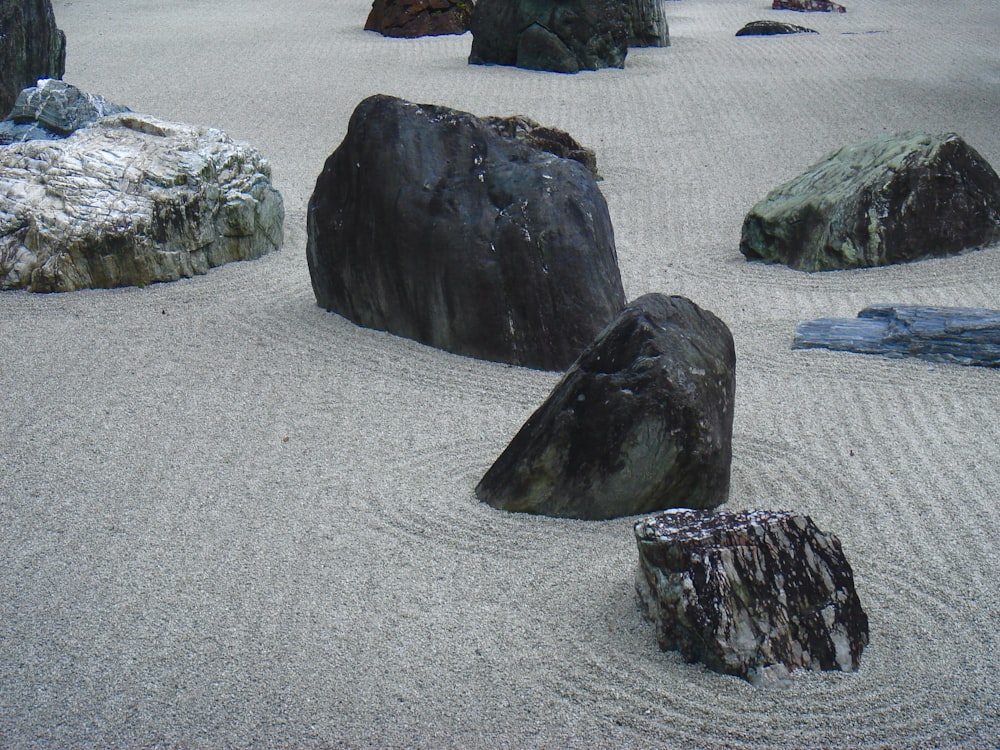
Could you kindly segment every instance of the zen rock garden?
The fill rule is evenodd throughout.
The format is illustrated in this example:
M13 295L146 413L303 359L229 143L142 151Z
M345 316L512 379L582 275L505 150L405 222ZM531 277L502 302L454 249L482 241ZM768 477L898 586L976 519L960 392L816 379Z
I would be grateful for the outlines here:
M324 163L308 205L306 259L317 304L366 327L385 330L456 354L565 373L474 489L479 500L501 510L594 521L655 513L633 524L639 555L635 589L662 648L759 685L784 680L795 670L855 670L870 636L850 567L837 537L820 531L809 517L794 512L717 510L729 500L736 369L734 338L725 322L686 298L652 293L626 304L608 207L599 189L597 157L569 134L522 116L484 116L375 94L356 106L343 141ZM233 260L258 258L282 245L284 210L264 156L215 129L162 121L49 78L62 75L66 46L47 1L0 4L4 82L0 104L12 113L0 126L0 288L61 291L172 281ZM806 271L860 268L958 253L1000 240L1000 177L959 136L912 133L881 136L841 148L754 205L744 220L739 250L747 257ZM366 27L390 37L473 33L470 62L564 72L622 66L629 46L670 44L660 0L477 0L375 0ZM884 305L863 310L857 320L826 319L801 325L794 344L997 367L1000 362L1000 320L996 311ZM844 12L829 0L774 0L774 8ZM808 33L795 25L756 22L739 34Z

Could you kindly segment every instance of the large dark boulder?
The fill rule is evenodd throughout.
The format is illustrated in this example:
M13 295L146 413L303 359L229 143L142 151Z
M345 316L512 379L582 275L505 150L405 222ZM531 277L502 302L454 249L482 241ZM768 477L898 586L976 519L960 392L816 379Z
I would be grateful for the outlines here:
M566 73L624 66L633 23L630 3L619 0L478 0L470 24L473 39L469 62L473 64L495 64Z
M739 513L679 510L663 513L636 523L635 530L639 553L636 587L646 615L655 622L657 641L663 650L678 650L687 661L697 661L720 673L737 675L756 684L784 681L794 669L856 671L863 650L869 641L868 620L855 589L853 573L836 536L821 532L807 515L759 510Z
M931 257L952 255L1000 240L1000 178L983 157L955 134L933 135L917 132L907 132L895 135L884 135L843 147L809 168L805 173L772 191L748 213L743 225L740 250L747 258L785 264L806 272L887 265Z
M650 294L631 303L576 361L542 406L532 415L476 487L478 498L500 509L582 519L607 519L675 507L712 508L726 501L729 492L735 377L735 352L731 332L720 319L684 298Z
M37 82L37 86L27 87L20 92L7 120L0 121L0 145L27 140L63 138L80 128L93 123L104 116L131 111L126 107L111 103L102 97L85 92L72 85L56 79L42 79Z
M50 0L0 0L0 116L6 115L14 103L19 92L25 87L34 84L39 78L61 78L65 71L66 41L65 34L57 28Z
M592 174L581 164L500 134L495 126L468 113L378 95L361 102L352 116L345 139L327 161L308 205L307 258L317 303L364 326L384 330L459 354L543 369L564 369L625 304L608 210Z
M895 357L913 357L931 361L1000 368L1000 310L906 305L876 305L864 309L853 319L828 318L802 322L797 326L792 349L818 348Z
M416 37L465 33L468 29L474 5L473 0L374 0L372 8L366 22L365 29L378 32L385 36L412 38Z

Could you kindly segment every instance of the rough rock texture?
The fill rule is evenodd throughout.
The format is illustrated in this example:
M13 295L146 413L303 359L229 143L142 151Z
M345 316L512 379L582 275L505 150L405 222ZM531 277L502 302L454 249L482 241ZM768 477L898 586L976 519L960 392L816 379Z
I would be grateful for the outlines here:
M5 145L14 142L37 139L53 139L65 137L76 130L105 116L130 111L127 107L111 103L100 96L84 92L76 87L57 79L41 79L36 86L25 88L20 92L7 120L0 121L0 144Z
M807 12L832 12L845 13L847 9L843 6L830 0L773 0L772 9L783 9Z
M735 377L735 355L732 334L722 321L685 298L650 294L631 303L576 361L542 406L533 414L475 488L479 499L501 509L581 519L605 519L676 507L712 508L726 501L729 492Z
M663 9L663 0L629 0L630 6L630 34L628 43L629 47L666 47L670 45L668 24Z
M507 117L488 117L484 120L502 136L520 141L534 148L542 150L563 158L573 159L584 165L599 180L596 157L593 150L581 145L569 134L559 129L543 126L524 116L515 115Z
M56 27L56 22L50 0L0 0L0 116L5 115L13 104L19 92L25 87L33 84L40 78L60 78L65 72L66 40L64 33Z
M468 30L474 5L473 0L375 0L365 25L366 30L376 31L388 37L401 37L412 38L426 36L454 34L463 34Z
M930 257L951 255L1000 240L1000 179L992 167L957 135L907 132L895 135L885 135L841 148L772 192L749 212L743 224L740 250L747 258L785 264L801 270L814 271L886 265Z
M611 67L623 68L632 28L631 4L620 0L478 0L470 23L473 39L469 62L473 64L500 64L532 69L567 73Z
M62 140L23 142L0 148L0 288L39 291L67 291L90 287L141 285L197 274L228 261L255 258L281 246L283 209L281 196L271 187L269 165L256 151L235 143L220 131L164 122L147 116L127 113L106 117Z
M307 256L317 303L366 327L381 329L459 354L545 369L564 369L625 304L608 209L592 175L582 165L500 135L492 125L470 114L381 95L364 100L353 113L345 140L328 159L309 202Z
M677 510L651 517L634 525L640 556L635 586L648 617L656 623L656 639L663 650L678 650L686 660L702 662L715 671L736 675L758 684L783 680L795 669L856 671L863 649L869 642L868 621L855 590L853 572L836 537L820 531L808 516L786 512L754 511L741 513Z
M777 35L807 33L819 33L814 30L809 28L792 24L768 20L760 20L758 21L752 21L736 32L736 37L747 36L756 36Z
M821 319L802 322L797 326L792 349L818 348L897 357L913 357L931 361L994 367L1000 367L1000 310L904 305L878 305L863 309L855 319Z

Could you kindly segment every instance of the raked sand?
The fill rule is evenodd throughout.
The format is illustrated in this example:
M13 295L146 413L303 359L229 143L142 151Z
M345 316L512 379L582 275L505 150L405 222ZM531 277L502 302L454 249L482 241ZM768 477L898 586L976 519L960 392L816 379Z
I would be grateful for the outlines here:
M764 0L682 0L666 3L673 47L629 52L625 69L565 75L466 65L471 36L394 41L363 30L368 0L55 0L56 19L69 38L66 81L162 119L216 126L265 153L286 203L286 242L281 252L173 284L53 295L0 293L0 747L843 748L996 747L1000 742L1000 373L994 370L789 348L797 320L854 314L878 301L1000 308L1000 247L901 267L813 275L745 262L737 250L741 221L751 204L834 148L880 131L956 131L1000 167L1000 4L991 0L848 0L847 15L774 12ZM634 519L589 523L507 514L478 503L472 488L559 376L467 359L354 325L315 306L305 259L305 206L323 162L342 140L352 108L376 92L488 114L522 114L566 130L597 151L628 298L654 291L687 296L726 320L737 342L738 374L731 499L726 508L796 509L841 538L872 627L858 673L801 674L785 689L762 690L660 651L634 600ZM736 39L742 24L767 17L813 26L820 35Z

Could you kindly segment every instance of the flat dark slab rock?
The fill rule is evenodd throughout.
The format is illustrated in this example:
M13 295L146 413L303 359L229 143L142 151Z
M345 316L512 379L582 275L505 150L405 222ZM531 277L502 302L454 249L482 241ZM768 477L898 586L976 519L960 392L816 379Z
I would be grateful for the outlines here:
M895 357L912 357L932 361L991 367L1000 367L1000 311L987 309L898 305L878 305L863 309L855 319L829 318L802 322L797 326L792 349L818 348Z
M763 36L808 33L817 34L816 30L793 24L776 21L764 20L752 21L747 24L736 33L736 37L747 36Z

